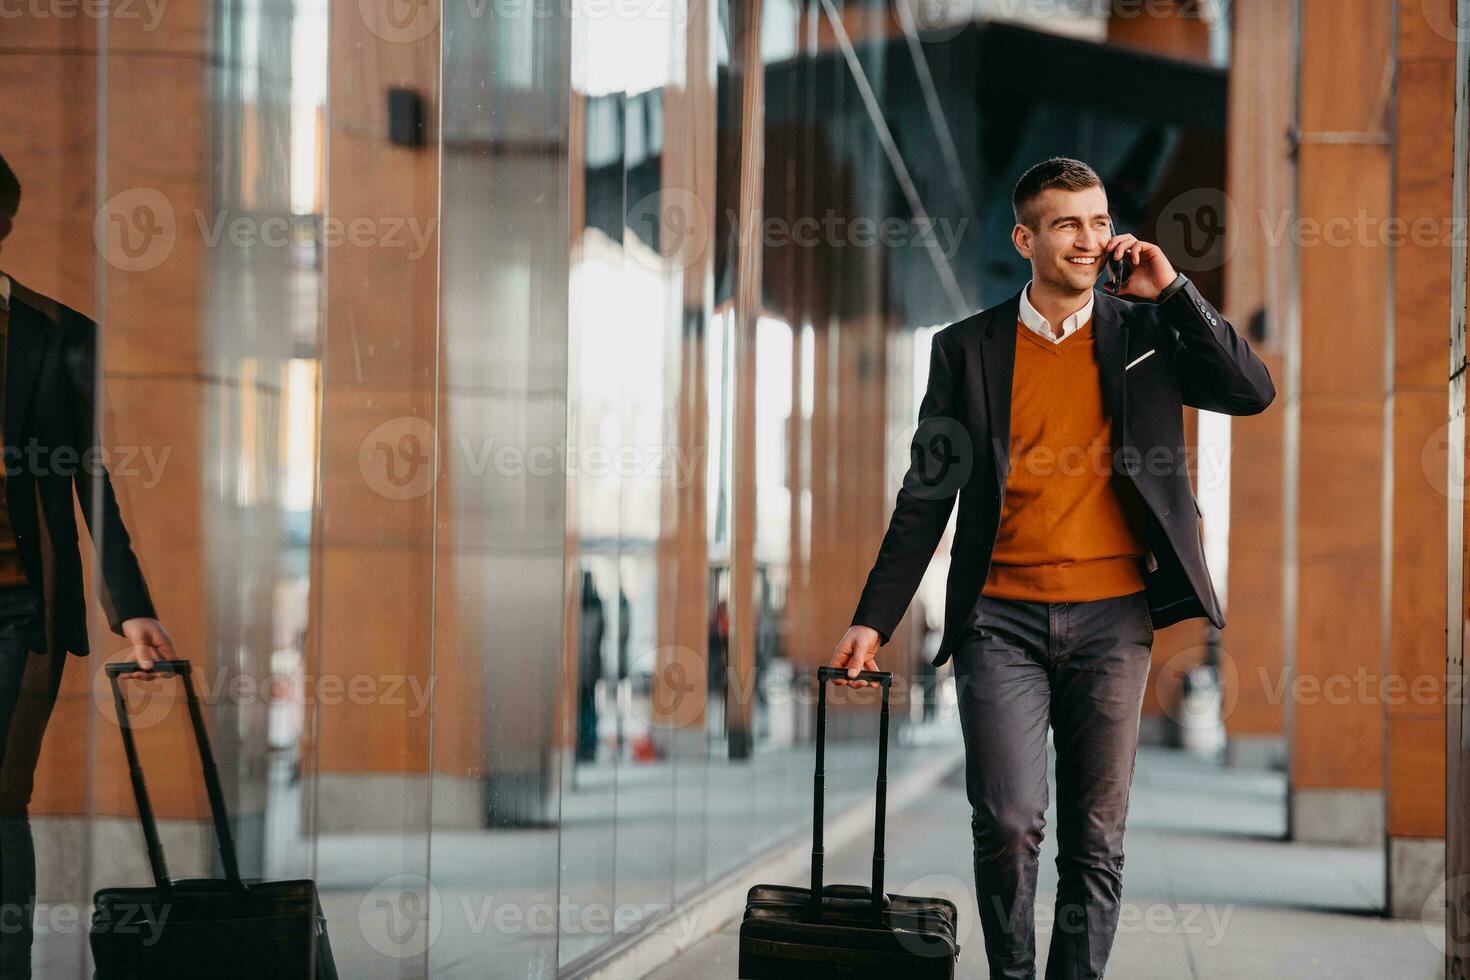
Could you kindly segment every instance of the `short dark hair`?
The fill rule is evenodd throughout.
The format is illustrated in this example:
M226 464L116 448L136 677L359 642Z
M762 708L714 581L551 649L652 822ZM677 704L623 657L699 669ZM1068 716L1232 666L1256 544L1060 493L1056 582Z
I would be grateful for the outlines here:
M1034 201L1046 190L1054 188L1075 191L1095 187L1103 188L1103 182L1097 173L1084 162L1069 157L1054 157L1034 165L1025 172L1014 188L1012 197L1013 211L1016 222L1035 229Z
M13 216L17 213L20 204L21 188L18 178L2 156L0 156L0 215Z

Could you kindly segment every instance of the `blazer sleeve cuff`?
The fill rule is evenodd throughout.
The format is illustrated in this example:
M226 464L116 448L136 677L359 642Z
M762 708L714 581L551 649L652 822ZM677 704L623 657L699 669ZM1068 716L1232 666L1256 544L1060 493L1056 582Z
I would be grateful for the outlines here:
M1185 286L1191 281L1182 273L1178 273L1173 281L1162 290L1154 302L1159 305L1163 305L1179 293L1183 291Z
M134 618L146 618L157 619L157 614L149 596L132 596L122 603L118 603L109 596L105 597L103 604L111 631L119 636L123 635L122 623Z
M885 645L891 640L891 631L887 630L864 617L860 615L851 620L850 626L865 626L874 630L880 635L880 647Z
M1222 319L1219 313L1204 297L1193 282L1185 278L1183 284L1165 300L1157 304L1160 314L1177 332L1189 337L1210 337L1220 344L1220 326Z

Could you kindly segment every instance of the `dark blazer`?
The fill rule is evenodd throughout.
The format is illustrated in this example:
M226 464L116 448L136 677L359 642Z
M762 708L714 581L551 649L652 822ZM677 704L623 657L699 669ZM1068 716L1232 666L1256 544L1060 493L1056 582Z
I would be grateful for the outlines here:
M1201 615L1220 628L1226 623L1204 560L1200 511L1189 480L1182 408L1186 405L1233 415L1259 414L1276 396L1269 370L1191 281L1161 304L1133 301L1094 291L1093 327L1104 405L1113 421L1113 470L1130 475L1147 505L1146 535L1157 565L1145 575L1148 603L1155 629ZM911 447L910 463L879 551L851 623L873 627L886 645L914 595L958 500L959 512L946 593L945 628L933 665L946 662L973 615L989 570L1009 463L1011 388L1021 290L1007 300L939 330L933 338L928 382Z
M24 571L32 583L41 584L52 638L56 645L79 656L89 653L82 567L73 497L73 487L92 541L102 586L100 598L111 629L121 635L121 622L133 617L156 617L149 593L121 516L96 435L96 326L90 319L13 281L4 372L3 439L6 501Z

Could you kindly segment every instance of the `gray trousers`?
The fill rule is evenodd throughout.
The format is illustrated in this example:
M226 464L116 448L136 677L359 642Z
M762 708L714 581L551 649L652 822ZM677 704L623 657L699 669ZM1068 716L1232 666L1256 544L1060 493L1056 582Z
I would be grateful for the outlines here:
M1137 748L1140 712L1148 675L1154 632L1143 591L1117 597L1083 602L1038 602L982 596L953 658L966 756L966 786L971 806L975 879L990 978L1035 979L1035 898L1038 858L1048 801L1047 727L1052 726L1057 760L1057 827L1059 883L1046 980L1102 978L1117 927L1122 881L1124 828Z

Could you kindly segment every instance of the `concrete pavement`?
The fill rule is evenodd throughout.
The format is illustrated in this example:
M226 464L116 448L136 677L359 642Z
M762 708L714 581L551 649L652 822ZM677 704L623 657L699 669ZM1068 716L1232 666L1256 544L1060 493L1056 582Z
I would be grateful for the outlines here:
M1417 980L1442 976L1441 923L1383 918L1382 854L1376 849L1295 844L1285 841L1285 778L1279 771L1228 769L1169 749L1143 748L1137 764L1126 844L1125 904L1108 976L1127 980L1224 980L1228 978L1357 978ZM986 972L974 894L968 835L969 808L960 771L920 803L889 815L886 890L951 897L960 908L960 977L983 978ZM650 975L649 980L712 980L737 977L737 918ZM865 839L828 854L828 882L865 882L869 876L870 841ZM1037 943L1043 967L1056 881L1054 844L1049 839L1043 850L1039 887Z

